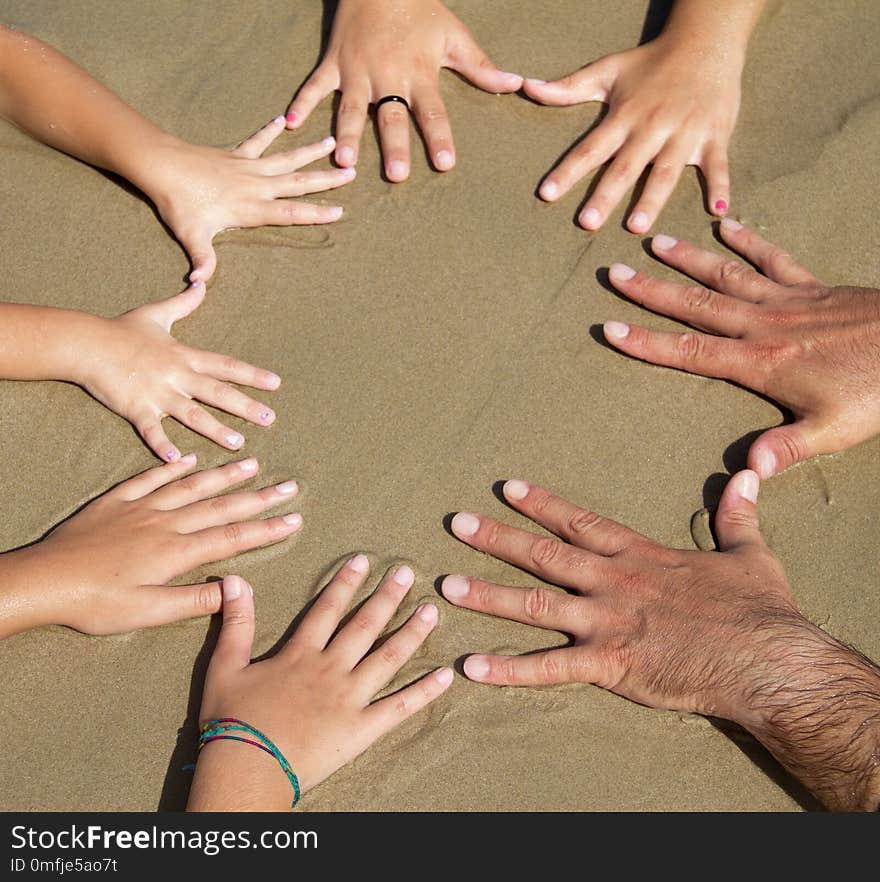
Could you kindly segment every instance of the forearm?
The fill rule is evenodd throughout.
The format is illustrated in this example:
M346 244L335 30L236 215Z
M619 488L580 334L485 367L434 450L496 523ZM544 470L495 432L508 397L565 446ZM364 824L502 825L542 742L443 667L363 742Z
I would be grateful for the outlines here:
M151 151L176 140L143 116L60 52L36 38L0 25L0 115L37 139L57 149L125 177L141 189L147 191Z
M677 0L670 13L662 33L662 38L667 41L680 42L701 53L712 53L731 60L743 60L748 41L765 4L765 0L720 0L714 3L703 0Z

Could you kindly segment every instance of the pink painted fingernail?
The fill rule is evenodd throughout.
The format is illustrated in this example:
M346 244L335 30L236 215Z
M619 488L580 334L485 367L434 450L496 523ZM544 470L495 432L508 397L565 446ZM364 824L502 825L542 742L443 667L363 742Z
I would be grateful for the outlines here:
M740 483L739 490L740 495L745 499L753 503L757 503L760 481L758 474L751 470L746 470L740 473L739 478Z
M362 575L368 572L369 568L369 561L366 555L358 552L349 562L349 567L355 572Z
M222 586L222 590L224 602L234 601L240 597L243 583L243 580L237 576L228 576L223 579Z
M435 671L433 675L438 683L442 686L448 686L453 681L454 675L453 670L447 667Z
M464 663L464 671L468 678L474 680L481 680L485 678L489 672L490 666L488 662L481 656L470 656Z
M418 618L427 623L430 624L436 623L438 619L438 612L437 607L431 604L423 604L415 611Z
M438 152L435 159L436 167L441 170L448 170L452 168L455 160L453 154L447 150L443 150Z
M403 565L398 567L392 578L398 584L405 587L409 587L413 584L415 577L413 570L408 565Z
M290 110L286 115L285 119L288 124L292 124L296 122L297 116L296 112Z
M169 462L175 462L180 458L180 454L178 448L171 448L165 452L165 459Z
M503 488L503 492L506 498L515 501L520 501L529 493L529 485L525 482L520 480L512 479L505 482Z
M606 338L619 339L625 338L629 333L629 327L627 324L615 321L608 321L603 324L603 331Z
M470 538L476 533L480 525L480 521L475 515L464 512L459 512L454 517L451 524L453 532L458 536L465 538Z
M454 600L459 600L465 597L469 592L469 582L465 577L458 575L447 575L442 582L441 589L443 594L447 599Z
M303 520L301 514L297 513L292 513L283 516L282 519L286 524L297 529L302 525Z
M259 464L256 458L249 458L239 462L238 465L243 472L256 472Z
M547 201L553 201L558 197L559 189L558 185L554 182L550 180L543 182L539 190L539 194L541 198Z
M264 410L259 414L259 418L261 422L265 423L269 423L274 421L275 415L273 411L269 410Z
M188 465L194 465L197 461L197 456L193 453L189 453L181 457L180 463Z
M388 164L387 175L393 181L401 181L407 177L409 171L408 164L402 161L396 160Z
M342 165L349 165L354 163L355 159L355 154L353 148L346 146L338 150L338 162Z
M291 481L286 481L276 485L276 491L283 495L289 496L298 493L299 487L296 481L290 480Z
M737 232L743 228L742 224L732 218L725 217L721 220L720 225L723 228L731 232Z
M726 200L722 199L718 199L715 203L715 211L720 214L727 212L728 208L728 204Z
M613 263L609 269L609 276L614 280L625 282L631 280L636 274L636 270L629 266L621 263Z
M598 228L601 224L602 218L600 213L596 208L592 207L582 213L580 218L581 226L587 229L592 230Z
M631 217L629 221L629 227L632 232L644 232L650 227L650 220L645 211L636 211Z
M673 248L679 242L676 238L663 234L657 234L652 239L652 249L654 250L667 251Z

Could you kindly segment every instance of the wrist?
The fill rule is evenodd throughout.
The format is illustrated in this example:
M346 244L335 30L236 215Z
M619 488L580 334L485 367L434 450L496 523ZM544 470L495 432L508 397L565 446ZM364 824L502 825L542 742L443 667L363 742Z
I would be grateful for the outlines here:
M39 564L40 556L40 544L0 554L0 639L23 631L56 623L57 617L53 612L51 601L53 595L48 580L42 577L42 568Z
M173 177L171 173L177 164L177 155L193 147L189 143L156 127L154 131L150 131L142 142L138 144L135 150L128 151L118 161L114 170L128 180L158 206L173 195Z

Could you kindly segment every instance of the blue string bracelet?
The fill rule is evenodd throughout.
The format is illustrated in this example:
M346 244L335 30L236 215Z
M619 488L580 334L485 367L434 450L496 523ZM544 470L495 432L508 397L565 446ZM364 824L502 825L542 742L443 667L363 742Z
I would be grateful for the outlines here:
M220 718L207 721L201 728L198 749L200 753L205 745L217 740L233 740L252 745L273 756L278 762L290 782L294 792L294 798L290 807L295 808L301 797L301 791L298 779L290 764L278 748L268 737L251 725L241 720L234 718ZM234 731L239 731L254 736L259 742L228 733Z

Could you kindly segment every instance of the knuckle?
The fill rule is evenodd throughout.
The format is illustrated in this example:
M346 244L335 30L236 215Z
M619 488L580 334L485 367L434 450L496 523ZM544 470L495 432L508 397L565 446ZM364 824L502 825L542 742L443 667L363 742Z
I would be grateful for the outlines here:
M667 183L673 181L676 175L676 167L667 162L658 162L653 165L652 175L658 183Z
M212 392L212 396L215 401L220 402L227 400L231 391L229 387L224 382L218 382L213 385Z
M539 538L532 543L529 552L529 557L532 564L539 569L543 569L550 565L557 557L559 553L560 545L557 541L549 538Z
M391 642L387 642L378 649L379 657L386 666L395 668L401 665L403 661L402 655Z
M350 117L363 115L365 108L361 101L342 97L337 115L340 117Z
M552 496L546 492L533 490L531 503L534 514L542 516L545 515L552 501Z
M203 419L203 410L197 405L191 405L186 408L185 416L186 420L191 423L200 423Z
M376 623L372 616L361 612L351 620L352 624L356 630L362 633L368 633L376 631Z
M194 592L193 600L195 609L200 612L207 613L211 613L217 609L218 583L209 583L201 586Z
M251 622L252 618L250 614L239 610L225 612L223 619L223 626L236 626L249 624Z
M704 344L702 335L691 333L684 333L677 338L676 345L677 354L684 363L690 363L698 361L703 353Z
M484 537L484 542L487 547L495 547L499 544L501 533L501 525L497 522L491 520L485 528Z
M524 612L527 619L532 623L538 623L544 621L551 611L555 595L547 589L536 587L525 590L523 597Z
M231 356L223 356L221 364L225 372L236 372L240 367L241 363L235 358Z
M223 534L224 538L229 544L236 545L242 541L243 536L241 526L237 524L230 524L223 527Z
M568 530L571 535L576 536L583 536L591 532L603 522L603 518L594 512L582 509L579 509L570 516L568 523Z
M607 176L612 183L619 184L623 184L629 181L632 175L634 167L630 160L623 158L618 158L609 168L607 172Z
M686 289L683 296L684 304L689 311L696 312L702 312L707 310L713 313L717 313L718 307L718 302L717 298L712 290L704 286L693 286Z
M422 110L421 116L427 123L435 123L439 121L446 121L447 117L445 109L441 106L435 105L431 105Z
M222 516L228 513L229 507L229 502L227 497L220 496L209 501L209 509L212 514Z
M742 278L748 273L751 272L746 265L735 260L729 259L722 262L718 268L718 278L722 281L735 281Z
M407 119L407 114L401 108L394 106L389 108L389 104L385 104L379 121L381 128L394 127L403 124Z
M393 708L396 714L401 717L407 717L410 711L410 704L406 693L401 693L395 697Z
M198 491L200 482L196 476L189 476L184 478L183 478L177 482L177 487L187 493L194 493Z
M561 677L563 673L562 666L554 653L547 653L541 657L540 668L541 676L544 681L549 683L558 681Z

